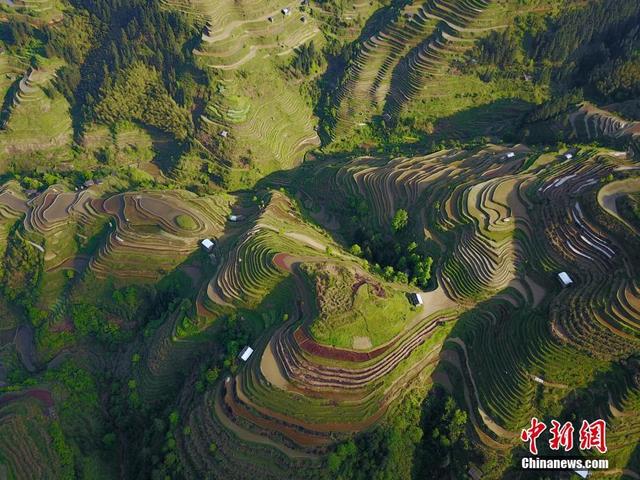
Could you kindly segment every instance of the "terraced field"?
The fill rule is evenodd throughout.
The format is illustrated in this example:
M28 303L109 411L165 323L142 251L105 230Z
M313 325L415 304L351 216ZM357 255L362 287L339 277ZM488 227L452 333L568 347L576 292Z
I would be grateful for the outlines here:
M231 200L229 196L198 197L187 192L175 191L164 193L133 192L101 198L99 186L72 192L66 191L62 185L51 187L26 203L20 193L14 193L6 186L0 200L8 218L24 213L24 228L42 237L44 242L36 247L44 251L45 271L55 271L59 269L88 270L100 278L111 276L130 279L153 280L169 272L196 250L198 242L203 238L216 237L222 233ZM96 251L86 250L93 242L97 245ZM185 218L192 219L190 223L183 223Z
M519 459L527 452L520 433L533 419L606 420L611 468L593 478L640 478L640 131L635 83L638 6L631 0L142 0L138 1L0 0L0 257L0 480L43 478L305 479L520 478Z
M24 396L3 396L0 405L0 460L0 469L7 478L27 478L33 475L43 478L54 478L64 474L56 453L52 444L48 426L51 421L50 405L43 404L35 394L32 399L28 394Z
M474 34L486 32L492 28L482 16L491 2L482 0L456 1L435 1L411 3L396 15L395 21L387 23L383 29L363 42L358 55L345 75L345 79L336 98L339 108L336 130L341 132L347 125L355 125L367 122L372 116L383 112L397 116L404 103L411 100L422 87L429 76L443 75L447 64L447 56L450 50L458 50L472 44Z
M57 22L61 20L63 16L62 12L64 5L58 0L13 0L9 2L3 2L3 5L14 15L20 18L27 18L31 21L35 20L43 22Z
M276 319L284 313L286 321L274 322L253 346L256 352L236 375L230 376L204 396L191 399L186 412L191 429L190 438L182 441L183 464L196 476L212 461L209 455L196 451L195 444L207 445L215 441L219 453L215 457L222 470L231 472L247 459L243 454L250 444L254 455L249 468L265 468L265 478L275 477L281 467L291 475L297 464L313 469L318 467L319 456L337 439L367 427L380 418L389 404L400 392L402 382L433 362L439 349L432 337L442 337L448 328L441 321L452 318L453 308L415 310L401 329L402 333L372 350L354 352L324 344L314 339L310 329L315 317L314 292L301 268L325 261L328 247L336 251L333 261L355 271L358 276L365 275L352 256L340 252L338 246L324 234L301 221L287 197L274 191L270 201L257 217L244 220L251 224L231 245L208 289L207 303L212 308L234 305L243 308L261 309L266 306L272 313L275 306L265 297L269 291L275 292L288 277L294 281L287 291L283 309L275 312ZM367 333L360 327L359 335Z
M225 161L232 161L234 181L251 182L247 175L265 174L281 168L290 168L300 163L305 152L319 143L311 108L297 81L284 74L282 68L292 56L296 48L313 40L322 44L320 30L313 16L307 10L296 3L284 4L271 0L214 2L206 0L193 0L185 2L165 0L165 5L203 18L206 23L200 45L194 52L201 67L214 71L217 81L215 87L219 93L207 107L202 117L203 124L211 134L219 138L226 155ZM251 162L257 171L248 171L247 162Z
M197 286L196 317L215 317L230 309L261 314L263 329L250 343L256 352L233 374L226 374L202 396L183 388L181 406L190 434L177 440L183 466L195 477L215 463L221 471L234 472L241 464L272 477L301 468L313 471L336 442L378 423L419 372L432 371L434 382L444 385L469 411L479 447L504 453L518 444L517 433L532 415L541 415L548 404L559 403L573 391L586 387L608 363L637 351L640 297L635 275L636 262L620 236L631 227L617 217L610 192L619 192L615 182L623 182L627 192L636 191L637 179L626 158L584 148L569 160L560 155L538 164L529 148L490 146L474 151L448 150L421 157L391 159L363 157L340 164L317 162L304 168L295 189L313 215L317 203L326 206L318 220L336 228L330 212L338 212L344 196L364 198L371 207L371 221L382 230L399 207L410 211L412 229L439 245L441 254L435 269L436 289L422 294L424 307L407 309L398 325L388 323L387 337L366 331L377 317L386 318L390 291L409 292L412 288L383 281L365 270L361 260L345 252L322 228L304 222L295 203L282 192L273 190L262 206L233 206L241 222L227 222L233 196L198 197L181 191L139 192L102 196L100 185L71 193L56 185L27 201L15 184L5 185L0 201L7 223L24 216L24 229L42 237L46 273L68 268L91 271L95 276L148 281L172 271L196 250L199 238L220 237L222 243L214 265L203 269L215 273ZM181 383L180 371L208 348L207 322L197 329L184 321L194 313L189 304L168 315L149 340L137 376L140 396L153 402ZM336 282L345 299L327 289L328 298L357 305L360 288L382 300L368 303L366 323L340 313L341 304L323 303L324 286ZM325 322L343 322L351 336L337 343L319 327ZM66 237L88 234L101 239L94 251L84 250L83 241L63 242ZM621 393L612 400L614 416L636 404ZM562 290L555 279L558 271L568 271L576 284ZM198 450L214 441L218 454ZM546 404L537 403L542 388ZM613 231L606 222L619 222ZM612 181L612 171L621 177Z
M528 11L541 11L550 6L533 2L518 5L488 0L431 0L424 2L407 2L401 10L393 11L392 18L367 38L356 41L357 53L344 73L339 87L332 97L336 110L332 131L337 139L350 136L353 130L366 125L375 117L381 115L385 122L392 123L401 118L433 118L435 110L445 108L448 110L439 112L441 121L448 115L497 100L492 89L475 83L474 79L461 76L454 66L454 60L462 60L477 39L493 31L501 31L509 26L509 19L516 15L526 15ZM488 114L486 121L476 115L476 129L486 130L509 110L518 115L518 106L514 103L508 109ZM463 101L461 92L476 91L473 102ZM525 95L530 86L523 84L519 95L515 90L508 95L514 98ZM447 138L457 137L449 125ZM431 113L423 112L426 106ZM445 129L444 123L439 129Z
M557 154L556 159L539 165L528 160L532 154L524 145L507 148L490 145L476 151L445 151L422 157L386 159L363 157L339 165L319 163L307 166L295 186L312 213L316 204L326 205L318 220L336 226L330 214L347 194L362 197L372 206L372 221L383 228L398 207L410 210L413 228L440 245L443 252L436 269L437 288L422 294L425 306L411 310L399 328L383 341L371 342L364 327L353 321L353 343L332 344L316 329L320 318L339 319L332 304L320 304L322 290L309 274L317 269L338 285L350 278L357 287L343 287L341 296L355 295L363 283L375 292L392 289L410 291L410 287L388 284L363 270L359 260L345 252L321 230L304 222L287 196L275 191L262 209L249 215L223 245L221 260L200 301L210 316L230 307L263 314L265 330L252 340L253 355L200 396L185 388L180 402L190 434L178 439L182 464L193 477L213 466L231 476L241 466L269 478L296 471L313 472L334 443L379 422L419 371L433 372L432 380L443 385L469 410L478 446L494 452L507 452L519 444L518 433L532 415L542 415L550 405L559 404L573 392L586 387L611 361L638 349L638 303L632 258L616 236L609 235L599 216L593 214L598 190L611 172L627 165L625 159L584 149L571 161ZM555 275L562 270L569 271L576 285L561 290ZM281 302L277 293L286 284L287 299ZM216 444L215 454L201 446ZM368 318L386 315L373 309ZM320 179L325 187L321 191L315 186ZM178 356L181 347L170 347ZM544 405L538 402L543 389Z
M615 114L609 111L596 107L586 102L572 114L568 116L568 123L572 134L575 138L585 141L600 139L605 139L616 142L621 145L629 145L630 150L638 154L638 149L640 134L640 123L633 121L626 121Z
M177 392L186 434L176 432L177 450L184 471L194 479L213 467L236 479L240 468L272 478L283 475L306 478L322 468L324 456L339 442L380 423L420 373L446 388L468 412L477 447L502 456L519 446L518 433L533 415L557 414L565 401L639 348L640 290L637 281L637 234L617 211L617 196L638 190L637 170L629 157L611 151L575 147L571 159L556 151L541 155L525 146L487 145L472 151L451 149L415 157L360 157L341 162L322 160L307 163L292 176L278 181L294 193L274 189L250 200L245 194L200 197L184 191L148 191L106 194L100 184L73 192L58 184L28 199L14 182L5 185L0 193L0 208L7 228L20 221L35 247L44 251L44 275L53 286L55 272L71 269L99 279L116 278L121 282L152 282L179 268L188 273L194 295L161 316L140 348L140 360L132 371L140 400L153 404ZM416 287L382 280L362 259L349 254L327 231L341 232L347 198L363 200L369 207L368 223L384 232L400 207L409 211L409 231L437 247L432 289L421 293L423 305L415 308L405 298ZM232 311L252 326L249 341L255 353L245 362L239 360L216 381L195 393L190 369L201 354L216 356L215 330ZM634 427L617 419L636 413L634 382L611 391L610 412L614 441L635 435ZM213 255L195 255L201 238L219 239ZM556 277L560 271L568 272L575 284L562 289ZM57 310L58 299L51 289L48 309ZM630 449L621 447L621 457L632 463Z
M53 59L48 61L37 69L30 67L23 72L21 78L15 81L11 88L6 91L5 95L14 95L11 102L5 101L8 109L3 129L0 133L0 151L5 159L10 155L22 154L34 151L38 149L46 150L67 145L71 139L71 120L69 112L69 105L64 96L52 88L52 82L55 77L57 69L62 66L62 61ZM6 73L12 78L15 73Z
M610 192L629 192L637 190L635 171L620 155L583 150L569 160L559 155L539 165L527 160L531 153L521 145L508 150L516 153L510 160L506 150L491 146L475 152L446 151L424 157L388 159L364 157L339 165L316 166L304 175L315 179L303 185L304 197L313 199L312 207L323 204L325 210L315 218L332 225L339 223L326 212L345 212L336 199L351 195L365 199L371 207L375 224L382 230L399 207L409 210L414 229L440 245L442 254L436 274L439 288L456 306L465 307L443 348L433 380L449 389L471 412L478 444L489 450L507 451L517 444L518 431L534 415L540 416L555 402L560 403L573 389L584 388L610 360L626 357L639 349L637 323L639 315L633 248L611 232L609 220L615 218L623 235L634 231L606 205L614 205ZM562 290L556 277L559 271L568 271L576 284ZM612 172L623 172L626 179L606 184ZM542 388L546 398L543 406L536 402ZM549 318L538 315L540 308L549 308ZM318 180L326 186L321 192L314 186Z

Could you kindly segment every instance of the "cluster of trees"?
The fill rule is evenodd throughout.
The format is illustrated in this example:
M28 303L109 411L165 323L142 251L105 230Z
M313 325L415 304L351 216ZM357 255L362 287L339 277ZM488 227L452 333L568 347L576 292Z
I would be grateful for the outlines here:
M551 62L555 67L552 75L553 79L569 88L583 87L586 93L591 94L605 100L625 100L632 97L640 86L640 77L630 77L638 67L640 60L638 53L640 46L640 3L634 0L601 0L587 3L584 7L565 11L551 22L549 28L538 36L534 45L533 57L539 62Z
M534 123L551 119L563 112L567 111L571 106L581 102L584 98L583 91L580 89L576 89L561 95L555 96L540 105L527 114L525 118L525 123Z
M176 436L178 429L180 417L178 411L172 410L168 417L168 427L164 439L164 443L161 450L163 455L162 461L157 461L151 474L151 479L179 478L182 477L182 468L176 450L177 445L176 440ZM186 435L190 435L190 431L187 426L182 432ZM164 422L158 422L157 428L163 426Z
M56 85L72 104L76 128L80 128L88 121L98 120L109 124L122 119L131 119L157 127L174 134L180 141L187 137L191 124L189 111L201 97L208 97L208 73L197 68L192 60L192 51L198 40L200 25L186 15L171 9L163 9L159 2L147 0L71 0L75 10L69 12L62 23L43 27L41 33L44 54L64 58L68 63L58 74ZM25 43L34 32L18 24L3 35Z
M49 434L51 438L53 447L57 455L58 460L61 466L61 470L59 473L61 480L73 480L76 476L74 461L73 452L66 440L59 421L55 419L49 426Z
M92 438L100 439L104 433L101 421L102 417L96 379L86 367L80 367L76 361L68 359L54 368L47 368L39 380L47 383L56 394L56 417L50 424L49 429L52 445L56 453L62 468L59 478L68 479L98 477L89 473L93 462L87 460L90 451L95 451L96 446L93 441L87 443L86 439Z
M468 67L476 64L482 66L482 72L486 72L486 67L491 66L495 68L495 73L508 75L514 72L528 72L533 80L544 83L551 81L560 96L573 89L583 89L589 98L605 101L623 101L637 96L640 91L640 27L640 4L635 0L596 0L545 18L533 13L517 18L513 27L500 32L492 32L478 41L469 56Z
M332 478L343 480L373 479L380 480L437 479L442 478L467 478L470 462L482 462L481 454L472 447L467 431L470 427L466 413L458 408L453 398L440 387L434 385L425 399L420 391L412 391L397 405L389 419L373 430L359 435L353 439L339 444L327 458L327 466Z
M115 82L105 85L100 93L101 100L95 107L96 118L104 123L111 124L124 120L135 120L171 133L179 140L184 140L190 132L190 118L187 111L179 107L167 91L161 81L157 71L137 61L123 72Z
M628 59L618 58L610 61L595 68L591 75L592 82L598 93L605 98L617 99L637 98L640 94L640 50L633 58Z
M447 477L460 478L466 478L470 462L477 453L473 450L466 433L468 420L466 412L458 409L454 399L439 387L435 387L430 393L423 405L422 427L424 432L421 443L416 453L416 478L443 478Z
M190 283L184 282L185 275L182 271L166 277L155 286L132 285L120 288L115 288L111 285L102 292L104 299L92 304L86 301L82 292L74 292L69 304L69 313L77 333L81 336L90 336L107 345L113 345L130 339L134 329L144 327L150 320L159 318L168 311L172 311L182 299L189 295L185 291ZM86 278L82 284L91 283Z
M175 435L180 419L178 413L172 410L172 406L167 403L155 405L144 404L139 400L136 381L132 379L125 381L110 374L104 380L102 384L107 385L105 431L102 437L103 449L121 457L126 477L163 479L168 478L181 478L178 473L179 467L175 453Z
M65 13L62 23L53 28L44 29L43 31L46 41L44 49L48 57L58 56L63 57L65 61L71 65L81 65L86 59L93 46L98 34L97 26L87 11Z
M32 243L25 238L27 234L17 221L9 234L2 269L1 285L4 296L10 301L15 302L29 311L38 297L40 291L44 260L44 252L35 246L36 242Z
M246 345L250 339L250 334L246 327L243 317L238 316L235 312L224 318L223 330L218 334L217 338L219 343L224 346L224 358L221 365L235 374L237 369L237 359L241 346Z
M408 227L410 218L407 211L403 209L397 210L390 223L390 235L384 235L380 232L375 231L369 226L362 223L361 219L367 218L368 207L364 201L356 199L351 199L351 205L359 214L352 216L352 224L357 226L352 237L357 241L349 248L352 254L365 258L371 265L371 270L382 276L385 280L412 284L424 289L428 287L431 277L431 271L433 260L424 247L420 247L413 239L411 232Z
M242 346L249 344L250 333L245 324L244 318L234 313L220 318L221 324L221 328L217 333L216 337L217 343L221 348L219 350L219 355L214 356L201 364L198 378L195 383L195 388L197 392L201 393L205 391L207 387L213 385L220 377L224 371L236 372L238 368L238 355Z
M336 480L357 480L382 479L385 466L389 456L389 446L390 438L388 429L378 428L369 433L359 436L354 440L350 440L341 444L328 456L327 463L329 470Z
M39 43L45 41L46 37L41 31L31 25L28 21L21 19L12 19L12 21L4 22L0 25L0 38L4 43L6 45L12 47L23 48L34 44L34 42Z
M317 66L321 64L323 57L321 51L317 50L313 41L313 40L305 45L303 45L296 49L296 54L291 62L291 66L295 72L301 75L307 75Z
M511 66L517 61L519 49L519 40L511 27L501 31L493 31L487 36L482 38L478 41L473 54L479 63L484 65L491 64L495 65L501 68Z
M79 303L71 306L70 312L73 323L77 333L82 336L93 335L99 340L108 343L118 341L120 332L120 326L116 323L112 321L107 321L103 311L95 306L87 303Z

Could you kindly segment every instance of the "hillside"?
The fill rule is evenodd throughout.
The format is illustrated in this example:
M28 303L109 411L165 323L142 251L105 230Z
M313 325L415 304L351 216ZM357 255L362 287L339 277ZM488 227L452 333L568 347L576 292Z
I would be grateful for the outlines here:
M532 457L522 436L536 419L572 423L575 449L553 450L548 429L538 438L539 456L609 461L605 469L589 468L590 478L640 478L640 4L634 0L424 0L275 2L271 0L16 0L0 4L0 337L0 479L262 479L365 480L577 478L579 471L523 470L520 459ZM606 420L607 452L585 447L581 423Z

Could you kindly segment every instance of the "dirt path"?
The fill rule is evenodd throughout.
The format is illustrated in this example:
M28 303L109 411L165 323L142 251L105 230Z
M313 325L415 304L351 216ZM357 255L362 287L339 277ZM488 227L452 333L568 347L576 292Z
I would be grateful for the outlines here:
M326 246L323 244L313 239L307 235L301 233L295 232L288 232L283 235L306 244L311 247L319 251L324 252L326 251Z
M547 293L545 289L534 281L530 276L525 276L524 279L528 285L531 290L533 297L533 307L537 307Z
M25 241L40 251L44 254L45 253L45 249L40 245L32 241L28 240Z

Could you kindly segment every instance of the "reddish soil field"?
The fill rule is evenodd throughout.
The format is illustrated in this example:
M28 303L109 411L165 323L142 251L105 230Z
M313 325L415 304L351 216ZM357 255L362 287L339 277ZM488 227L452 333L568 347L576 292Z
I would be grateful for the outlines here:
M92 199L91 198L90 203L93 209L100 213L107 213L104 206L105 200L103 199Z
M294 258L285 253L278 253L273 257L273 261L274 265L284 271L291 272L291 266L289 262Z
M0 407L25 397L31 397L36 399L40 401L45 407L49 408L54 406L54 402L50 392L44 389L34 389L23 392L10 393L0 396Z
M328 438L305 433L289 426L280 424L275 421L260 417L253 414L250 411L238 404L229 388L224 387L224 398L225 406L231 411L233 415L242 417L266 430L273 430L277 431L297 444L304 447L312 447L326 445L330 440Z
M296 341L302 349L312 354L325 358L355 362L361 362L373 359L385 352L388 348L392 346L394 342L387 344L369 352L360 352L341 349L336 348L319 344L312 339L302 328L298 328L294 333L294 337Z

